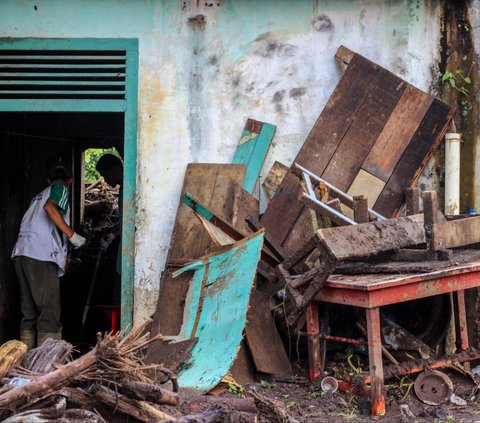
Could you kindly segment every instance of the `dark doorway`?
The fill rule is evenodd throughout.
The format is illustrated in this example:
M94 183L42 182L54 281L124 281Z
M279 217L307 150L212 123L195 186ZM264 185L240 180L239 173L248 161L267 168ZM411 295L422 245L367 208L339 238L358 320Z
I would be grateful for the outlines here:
M75 180L71 194L72 220L75 230L81 231L83 211L84 181L84 151L90 148L115 148L123 157L124 145L124 114L112 112L93 113L53 112L2 112L0 116L0 157L4 160L0 169L1 181L0 192L0 343L18 336L18 328L20 313L17 285L10 256L17 237L20 223L31 199L47 185L46 177L49 166L60 158L67 165L72 167ZM67 272L62 281L62 311L65 339L75 343L81 340L81 323L93 267L90 256L96 257L95 253L87 249L79 267L73 272ZM103 325L109 325L101 318L89 319L89 331L104 330ZM103 271L102 278L108 277L109 272Z

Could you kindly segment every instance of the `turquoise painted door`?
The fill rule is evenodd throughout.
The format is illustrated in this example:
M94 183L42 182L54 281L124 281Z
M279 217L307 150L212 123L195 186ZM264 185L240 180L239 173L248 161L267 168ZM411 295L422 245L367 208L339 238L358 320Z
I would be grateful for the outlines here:
M135 238L134 213L135 208L137 109L138 83L138 39L0 39L0 112L120 112L124 114L124 162L122 248L122 273L121 326L126 329L133 321L134 245Z

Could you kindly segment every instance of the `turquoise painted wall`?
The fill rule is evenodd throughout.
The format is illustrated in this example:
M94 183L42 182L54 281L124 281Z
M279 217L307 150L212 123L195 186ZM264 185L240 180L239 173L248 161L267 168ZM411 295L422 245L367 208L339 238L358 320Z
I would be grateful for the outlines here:
M333 56L340 43L385 66L420 88L428 89L432 82L432 68L438 60L440 12L436 2L413 0L360 0L356 1L328 0L267 0L263 1L241 0L195 1L95 0L1 0L0 5L0 37L46 37L139 38L138 154L135 295L135 322L139 322L153 313L186 165L190 161L231 162L247 116L277 125L276 134L263 169L263 177L275 160L290 164L338 81Z

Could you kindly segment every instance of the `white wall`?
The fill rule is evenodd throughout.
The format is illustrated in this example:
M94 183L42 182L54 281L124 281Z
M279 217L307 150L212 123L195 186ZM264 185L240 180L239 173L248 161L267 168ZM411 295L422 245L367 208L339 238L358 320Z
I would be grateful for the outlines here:
M433 80L432 72L438 59L440 27L440 9L428 1L382 1L378 0L340 1L252 1L199 1L177 1L105 0L101 1L23 0L3 0L0 4L0 37L138 37L140 45L140 63L138 137L138 182L135 289L135 324L154 312L161 273L164 266L185 169L188 162L230 162L246 119L250 117L277 125L277 131L262 173L263 178L275 159L290 165L338 80L333 58L338 46L342 44L389 69L421 89L428 90ZM203 14L206 21L203 30L193 29L188 19Z

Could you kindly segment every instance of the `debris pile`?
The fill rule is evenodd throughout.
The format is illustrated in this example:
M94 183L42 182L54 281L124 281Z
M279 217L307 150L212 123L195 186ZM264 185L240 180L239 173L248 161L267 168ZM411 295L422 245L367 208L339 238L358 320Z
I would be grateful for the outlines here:
M276 126L248 118L232 164L191 163L187 167L156 310L149 331L154 335L150 340L140 327L123 339L118 335L104 335L93 350L74 361L66 362L67 353L57 354L58 368L45 370L44 376L24 372L18 375L32 380L24 386L12 386L19 370L10 370L0 398L0 408L7 413L55 413L68 421L68 413L89 413L90 421L101 421L102 410L128 415L139 421L175 420L170 407L196 402L211 407L201 417L187 416L176 421L220 421L226 409L256 414L269 421L297 422L288 406L254 387L246 390L242 387L261 379L297 383L291 362L308 357L308 376L314 390L333 395L340 389L358 396L358 407L380 416L387 410L384 380L424 372L416 386L399 384L403 399L414 391L422 402L463 404L464 398L453 389L454 384L439 369L455 366L474 381L476 376L469 372L469 363L480 358L479 351L469 345L464 290L479 286L480 250L470 247L480 243L480 217L449 220L438 210L436 194L415 189L416 181L449 126L454 110L442 101L418 89L374 63L342 46L335 57L342 77L290 168L277 162L262 185L270 201L262 215L256 195L262 166ZM93 213L97 197L104 194L114 209L116 195L99 186L90 186L88 200ZM197 395L222 391L226 385L231 393L249 398L232 400ZM178 381L179 393L170 393L156 384L170 381L176 391ZM397 412L407 419L415 415L404 403ZM19 352L10 361L17 364ZM415 317L424 310L425 319ZM116 222L102 222L105 228ZM430 301L430 309L420 301Z
M253 400L231 400L227 398L204 398L199 396L178 394L178 384L174 374L160 365L144 365L142 351L152 340L144 330L148 322L126 336L122 333L100 336L96 346L88 353L72 361L73 346L64 341L47 339L43 345L26 353L26 346L18 341L9 341L0 348L0 355L10 358L1 361L4 374L0 390L0 408L5 422L36 421L75 421L105 422L115 418L122 422L127 416L141 422L173 421L184 422L216 421L224 415L224 407L247 413L257 412ZM200 404L207 408L203 412L178 418L171 416L169 409L182 405L186 408ZM170 390L159 386L167 382L171 383Z
M465 309L461 299L463 290L450 284L456 274L475 272L474 262L480 258L477 250L463 248L480 242L476 218L448 221L437 208L435 193L419 191L415 186L418 177L445 134L455 109L342 46L335 55L342 77L290 168L277 162L262 185L270 201L263 215L253 194L266 151L274 133L272 125L248 119L233 164L188 164L152 329L164 335L164 340L148 347L147 362L160 363L177 350L188 370L176 363L179 376L192 389L204 394L222 380L223 366L208 388L194 378L212 371L201 358L206 347L200 346L205 325L203 305L207 302L214 320L229 322L229 314L219 306L220 290L234 303L236 296L223 292L226 286L238 284L232 274L256 267L255 285L249 296L249 309L237 313L248 316L244 327L238 325L221 339L232 341L243 330L245 340L223 345L220 339L209 338L208 349L222 354L233 379L242 384L266 377L288 380L293 374L290 362L295 359L293 344L298 338L307 347L311 382L321 379L327 370L327 341L363 346L370 356L359 373L370 372L354 380L340 372L339 388L367 395L371 412L376 416L385 412L384 377L416 373L437 365L442 356L470 361L477 357L476 350L469 349L465 333L458 335L464 356L453 355L458 351L443 346L448 326L451 332L454 311L449 302L433 295L454 292L459 299L459 326L465 330ZM400 310L396 315L390 306L421 299L434 301L435 310L446 317L441 328L430 324L414 329ZM235 260L235 264L225 262L212 279L207 264L210 259L258 235L262 230L263 242L257 261ZM415 362L407 371L400 365L406 357L432 360L427 363ZM336 303L351 307L340 312ZM383 358L392 366L383 370ZM464 288L475 285L465 281ZM243 282L249 286L250 276ZM238 351L232 356L233 345Z

